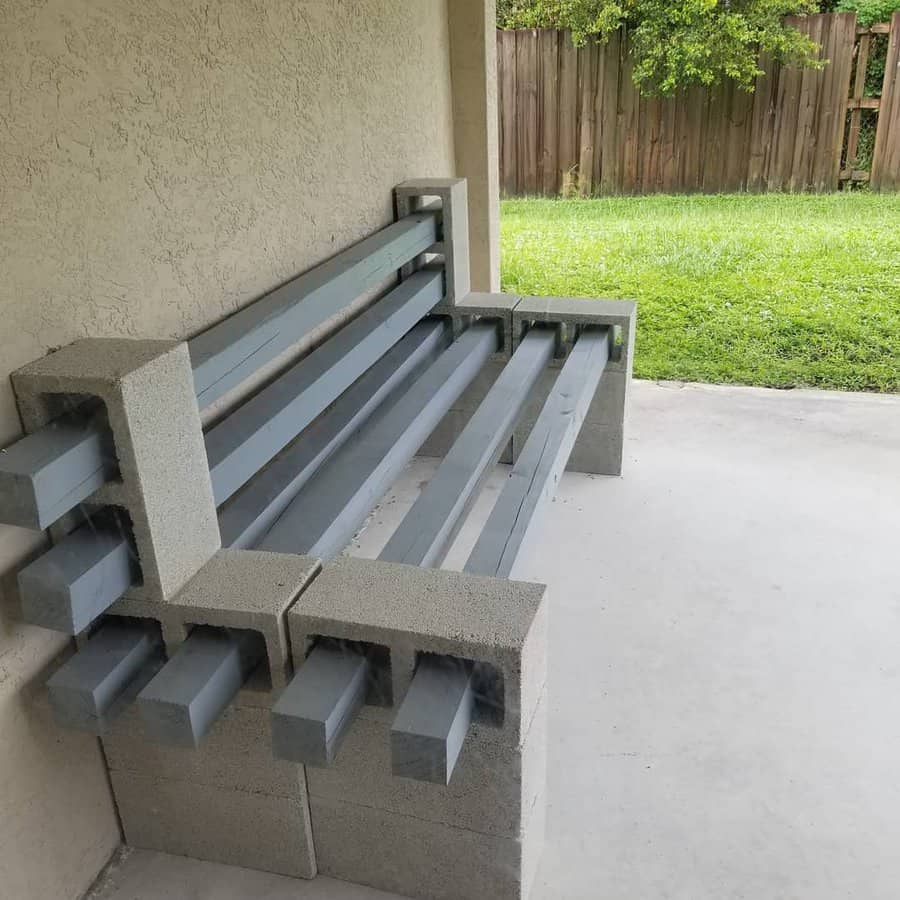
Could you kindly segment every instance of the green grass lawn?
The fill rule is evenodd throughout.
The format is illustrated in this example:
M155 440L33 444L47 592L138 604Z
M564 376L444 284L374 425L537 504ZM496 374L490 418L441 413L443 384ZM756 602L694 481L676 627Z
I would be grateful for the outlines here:
M737 383L780 387L809 386L853 390L900 392L900 196L855 192L823 196L797 195L660 196L587 200L504 200L501 229L503 290L520 294L634 298L639 302L635 374L644 378Z

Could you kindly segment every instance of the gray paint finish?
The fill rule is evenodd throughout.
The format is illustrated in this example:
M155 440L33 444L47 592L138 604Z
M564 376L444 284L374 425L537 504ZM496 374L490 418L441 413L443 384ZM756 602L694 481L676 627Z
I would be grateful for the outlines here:
M469 557L464 572L510 578L534 522L551 500L607 362L609 351L608 328L590 327L581 334L565 363L553 388Z
M437 471L379 556L381 560L430 567L440 565L484 479L498 459L508 441L532 387L552 356L555 345L555 334L552 330L533 329L525 338L443 460Z
M465 566L464 572L509 579L534 525L553 495L606 364L609 350L608 329L591 327L580 335L566 362ZM424 780L445 777L449 781L474 710L472 671L451 667L452 676L439 669L420 665L391 730L393 772ZM441 678L448 680L446 692L440 693ZM529 332L520 345L517 355L534 332ZM473 419L489 400L490 392Z
M383 404L426 364L433 360L447 339L447 327L437 320L420 323L351 387L304 434L220 511L219 520L223 547L253 548L294 496L324 462L339 447ZM111 531L97 531L87 524L68 535L20 572L18 578L25 622L73 634L79 633L124 594L139 572L133 549L124 537Z
M330 317L350 301L378 285L434 243L438 231L434 213L418 213L398 221L247 306L188 341L198 406L204 409ZM67 419L57 425L51 423L19 440L0 454L0 522L42 530L97 490L115 471L114 455L109 450L107 433L95 423L75 424Z
M116 474L117 466L107 433L96 425L90 417L73 416L65 417L23 438L0 453L0 521L6 524L42 531L85 499Z
M209 405L303 336L324 323L350 300L375 287L433 244L437 236L436 216L430 213L419 213L401 219L235 313L188 342L194 371L196 392L201 408Z
M74 635L82 632L117 599L124 593L139 573L134 552L128 541L115 531L96 527L90 523L85 523L18 573L23 619L28 623Z
M365 655L335 641L316 645L272 708L272 731L273 753L278 758L315 766L326 766L332 763L340 743L365 701L370 665Z
M223 547L246 548L255 546L288 504L331 454L341 447L382 404L390 402L422 368L432 362L446 343L448 331L440 321L421 322L363 375L291 445L260 472L219 511L219 524Z
M222 712L227 708L250 674L265 657L265 648L262 636L254 632L197 626L167 663L137 697L137 707L144 722L146 735L151 741L178 746L197 747Z
M417 272L237 409L205 435L205 444L216 505L223 503L281 450L395 344L440 301L443 291L443 275L439 270Z
M448 784L466 736L475 706L471 663L444 656L424 655L420 660L406 696L398 711L390 732L392 769L393 775L442 784Z
M395 404L369 422L356 439L336 453L294 499L258 546L260 550L300 553L327 559L339 553L352 537L381 496L497 346L497 332L492 325L476 324L445 351Z
M102 626L88 642L59 669L47 682L49 698L55 721L61 727L101 734L122 710L134 691L134 682L156 662L161 660L163 649L158 629L150 623L111 620Z

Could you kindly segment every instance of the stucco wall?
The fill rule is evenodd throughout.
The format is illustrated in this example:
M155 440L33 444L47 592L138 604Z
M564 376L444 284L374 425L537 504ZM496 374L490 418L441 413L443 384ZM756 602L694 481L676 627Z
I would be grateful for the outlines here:
M220 0L0 0L0 355L0 447L20 433L7 373L52 348L86 335L184 337L391 220L391 187L408 177L453 174L452 114L446 0ZM40 535L0 526L0 893L18 900L78 897L119 839L97 742L57 732L39 699L44 671L67 642L19 623L14 571L40 545Z

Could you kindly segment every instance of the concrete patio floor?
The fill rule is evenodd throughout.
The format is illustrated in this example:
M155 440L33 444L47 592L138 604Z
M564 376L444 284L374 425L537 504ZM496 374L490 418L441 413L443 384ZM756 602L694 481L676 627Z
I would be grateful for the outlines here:
M527 570L516 574L548 583L551 597L549 807L547 842L533 900L788 900L895 900L900 888L900 398L638 382L632 394L627 474L622 479L566 475ZM361 900L389 895L321 878L309 883L138 850L113 870L94 896L103 900L244 900ZM418 459L382 503L353 552L374 556L435 465ZM498 471L470 520L481 522L505 472ZM470 526L461 535L447 564L459 566L476 534Z

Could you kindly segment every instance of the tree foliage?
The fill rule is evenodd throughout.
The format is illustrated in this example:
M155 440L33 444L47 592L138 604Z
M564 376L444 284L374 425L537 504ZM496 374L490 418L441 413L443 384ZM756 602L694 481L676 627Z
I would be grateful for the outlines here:
M621 28L627 29L635 65L633 78L643 93L667 95L689 85L713 85L730 78L745 90L753 90L759 70L758 59L760 50L789 66L820 67L816 46L807 36L782 22L785 15L818 12L818 4L812 0L639 0L498 0L498 25L502 28L570 28L575 42L581 44L590 39L604 40Z
M857 24L867 27L877 23L887 22L891 19L893 12L900 10L900 0L839 0L834 6L835 11L857 12Z

